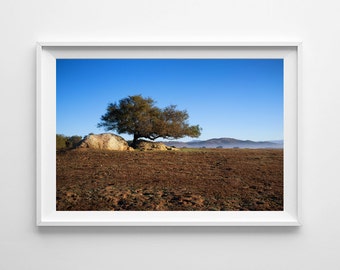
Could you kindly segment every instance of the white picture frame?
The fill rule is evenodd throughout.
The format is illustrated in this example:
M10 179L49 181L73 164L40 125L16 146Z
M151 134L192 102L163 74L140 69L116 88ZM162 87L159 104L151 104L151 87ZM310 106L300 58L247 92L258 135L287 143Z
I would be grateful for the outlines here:
M298 173L298 98L301 85L301 50L302 46L300 42L292 42L212 43L197 42L193 43L75 43L41 42L37 44L37 91L36 95L37 107L36 116L37 126L36 133L37 157L36 222L37 226L297 226L301 225L301 191ZM56 59L61 58L147 58L153 58L275 58L284 58L284 211L114 211L56 211L56 153L55 149L56 121Z

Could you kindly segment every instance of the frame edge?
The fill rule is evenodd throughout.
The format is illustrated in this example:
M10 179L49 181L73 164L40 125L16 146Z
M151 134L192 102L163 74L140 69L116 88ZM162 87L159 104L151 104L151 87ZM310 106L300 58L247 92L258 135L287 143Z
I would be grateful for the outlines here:
M37 180L36 193L36 226L127 226L228 226L301 226L301 177L299 167L299 150L300 146L299 141L300 112L301 78L302 71L301 62L302 42L37 42L36 47L36 138L36 176ZM132 46L136 47L141 46L192 46L231 47L235 46L252 47L278 47L282 46L291 47L295 47L297 52L297 109L297 116L296 138L297 146L296 150L297 166L296 174L297 180L297 203L296 207L297 211L297 215L294 221L277 221L265 223L257 222L248 222L247 224L235 222L170 222L165 222L161 224L158 222L113 222L81 222L63 221L57 220L53 221L45 220L43 216L42 207L43 205L41 193L42 189L42 174L41 170L42 150L42 145L41 141L42 131L41 125L42 125L41 115L42 111L41 105L42 97L43 77L42 62L44 47L55 47L53 46L66 47L99 47Z
M42 43L36 43L36 194L36 225L38 226L42 225L42 217L41 206L42 208L41 199L41 152L42 150L41 141L41 102L42 73L42 65L41 61L42 57Z

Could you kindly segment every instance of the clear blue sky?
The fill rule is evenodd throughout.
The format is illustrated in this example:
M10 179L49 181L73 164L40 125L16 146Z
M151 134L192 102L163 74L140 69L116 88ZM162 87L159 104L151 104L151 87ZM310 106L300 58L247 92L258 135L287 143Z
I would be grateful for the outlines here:
M189 117L189 123L193 125L199 124L203 130L200 139L227 137L255 141L283 139L283 59L152 59L57 59L57 133L68 136L75 135L85 136L89 133L103 133L105 129L98 129L97 124L106 110L108 103L115 102L130 95L140 94L145 97L150 97L156 101L156 105L161 108L175 103L180 110L187 110ZM124 138L131 140L132 136L122 134ZM191 138L185 138L181 140L191 140Z

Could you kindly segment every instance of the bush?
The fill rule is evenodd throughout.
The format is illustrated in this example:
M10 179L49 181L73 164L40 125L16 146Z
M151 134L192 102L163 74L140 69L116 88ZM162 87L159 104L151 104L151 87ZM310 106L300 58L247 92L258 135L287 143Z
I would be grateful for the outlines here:
M75 136L68 137L67 140L66 144L68 148L75 148L79 143L82 139L82 137L81 136L73 135Z
M68 137L62 134L57 134L56 137L56 150L69 149L75 148L79 143L82 139L82 137L77 135L74 135L70 137Z
M56 149L58 150L65 149L67 145L66 146L67 138L67 137L61 134L57 134L56 137Z

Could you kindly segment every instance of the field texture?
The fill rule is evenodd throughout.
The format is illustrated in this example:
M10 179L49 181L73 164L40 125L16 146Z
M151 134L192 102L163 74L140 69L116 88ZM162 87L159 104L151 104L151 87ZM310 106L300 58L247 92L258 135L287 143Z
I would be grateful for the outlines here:
M283 211L283 149L208 149L169 151L120 151L86 150L76 149L57 153L57 211L139 211L196 211Z

